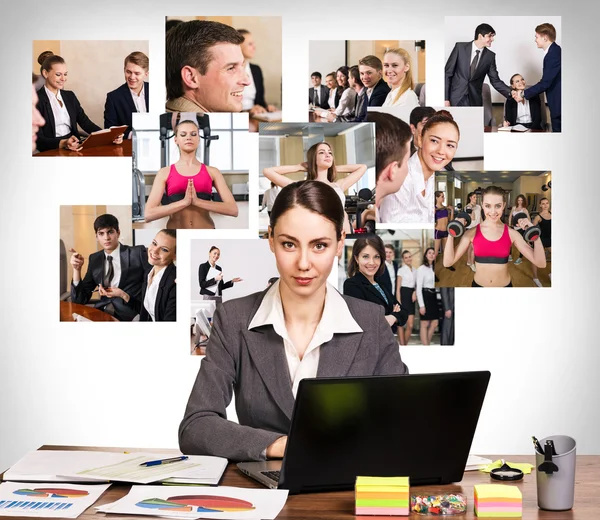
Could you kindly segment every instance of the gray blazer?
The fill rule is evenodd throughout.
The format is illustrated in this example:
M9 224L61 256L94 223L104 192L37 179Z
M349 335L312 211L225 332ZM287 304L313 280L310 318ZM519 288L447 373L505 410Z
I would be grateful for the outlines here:
M282 339L270 325L248 330L249 325L267 290L244 297L228 301L218 307L213 318L212 333L182 421L179 428L179 443L182 453L221 456L235 461L264 460L264 450L278 438L288 434L294 405L294 397ZM337 334L328 342L321 345L317 377L332 377L407 374L408 369L401 360L398 343L384 317L383 308L379 305L343 296L353 317L362 329L362 333ZM239 424L226 420L226 408L230 403L235 391L236 408Z

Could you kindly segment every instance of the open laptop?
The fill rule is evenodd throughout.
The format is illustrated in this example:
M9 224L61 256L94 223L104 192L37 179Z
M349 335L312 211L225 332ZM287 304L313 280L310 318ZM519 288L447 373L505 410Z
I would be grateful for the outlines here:
M284 458L280 461L247 462L236 465L242 472L271 488L287 489L292 493L353 489L357 476L410 476L410 486L424 484L442 484L461 482L490 377L490 371L474 372L342 378L314 378L302 380L299 386Z

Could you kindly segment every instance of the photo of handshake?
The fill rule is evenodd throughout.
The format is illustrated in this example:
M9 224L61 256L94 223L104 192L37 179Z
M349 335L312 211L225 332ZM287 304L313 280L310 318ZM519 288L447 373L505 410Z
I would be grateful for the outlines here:
M522 89L518 90L514 89L511 92L512 98L517 102L523 102L525 101L524 94L524 90Z

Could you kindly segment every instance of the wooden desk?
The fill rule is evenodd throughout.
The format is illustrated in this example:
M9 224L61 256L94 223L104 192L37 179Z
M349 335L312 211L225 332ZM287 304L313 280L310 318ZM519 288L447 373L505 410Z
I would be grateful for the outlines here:
M526 475L522 481L512 484L518 486L523 495L523 520L593 520L598 517L598 490L600 486L600 456L577 456L575 503L573 510L564 512L541 511L538 507L535 474ZM295 495L289 496L285 506L276 520L306 520L310 519L339 520L358 518L365 520L403 519L408 517L355 517L354 512L354 491L346 491ZM411 488L411 494L463 493L467 495L468 513L455 517L460 520L473 520L477 518L473 511L473 484L496 482L491 480L488 474L477 471L466 472L461 483L444 486L420 486ZM264 489L264 487L243 475L233 464L229 464L220 485ZM101 497L94 506L106 504L117 500L127 494L130 486L123 484L114 484ZM175 450L157 450L122 448L101 448L54 446L44 446L40 449L66 450L139 451L162 453L175 452ZM128 518L140 520L140 516L129 516L96 514L93 505L80 518L84 520L97 520L103 517L109 520ZM512 462L527 462L534 463L534 456L510 456L505 459ZM417 519L434 518L411 513L410 518ZM502 457L495 455L485 457L496 460ZM190 492L196 488L190 487Z
M132 157L132 140L126 139L119 145L110 144L112 145L94 147L76 152L65 149L57 149L44 151L34 155L34 157L54 157L58 156L63 157L83 157Z
M84 305L64 301L60 301L60 322L74 322L73 313L76 313L94 322L118 322L118 320L109 314L101 310Z
M498 127L496 126L484 126L484 132L487 133L494 133L498 132ZM530 129L529 132L523 132L511 131L507 133L513 133L517 134L522 133L545 133L545 130L541 129Z

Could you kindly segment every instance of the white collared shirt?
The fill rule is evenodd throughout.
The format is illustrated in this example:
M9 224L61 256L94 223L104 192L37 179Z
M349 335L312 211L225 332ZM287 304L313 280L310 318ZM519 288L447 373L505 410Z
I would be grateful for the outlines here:
M371 96L375 87L370 87L372 88L367 88L367 97L370 102L370 100Z
M334 88L332 89L330 89L329 94L328 103L330 108L335 109L335 103L336 89Z
M529 100L525 99L524 102L517 102L517 114L516 123L531 123L532 121L531 113L530 108L530 104Z
M71 122L69 114L60 91L55 95L44 85L44 88L49 99L55 122L55 136L60 137L65 136L71 133Z
M398 269L397 276L402 277L401 283L401 287L411 288L414 289L416 285L416 280L414 270L411 266L405 264Z
M392 289L392 295L395 295L396 275L394 271L394 267L393 262L384 261L391 281Z
M145 308L151 317L152 321L155 321L155 308L157 293L159 288L160 282L166 270L166 267L164 267L154 276L151 282L152 269L148 274L148 283L146 292L143 303Z
M425 307L424 299L422 291L423 288L431 289L435 289L435 274L432 268L426 265L422 265L417 269L416 276L416 287L417 299L420 307Z
M249 62L246 62L245 72L250 83L244 87L242 98L242 110L245 111L254 108L257 91L256 86L253 79Z
M139 95L134 91L130 89L130 93L131 93L134 104L138 113L147 113L146 107L145 96L145 84L143 84L142 88Z
M408 162L408 174L399 191L383 198L377 212L378 223L411 223L434 224L434 198L435 174L431 175L426 183L425 181L422 167L417 150L410 158ZM425 189L425 195L421 194Z
M399 86L389 92L382 106L384 107L391 106L403 106L413 108L419 106L419 101L417 96L415 92L411 89L406 90L399 98L394 104L394 100L401 86Z
M477 65L478 66L481 59L482 54L485 47L483 47L480 49L476 46L475 41L473 41L472 46L471 53L471 57L469 63L469 70L473 60L476 55L476 51L480 51L478 60Z
M320 85L316 87L313 87L314 92L313 95L313 105L318 106L320 106L323 101L321 98L321 90Z
M121 275L120 249L120 242L116 249L109 255L104 252L104 274L106 275L108 272L108 268L109 264L105 257L110 256L113 258L112 262L114 275L111 281L110 286L116 288L119 286Z
M292 384L292 391L295 398L301 380L305 378L314 378L317 374L320 356L320 346L332 339L334 334L364 332L352 316L344 299L332 285L327 282L327 287L324 307L321 319L308 346L301 360L290 338L287 331L279 289L279 279L272 286L264 297L248 328L249 329L265 325L272 325L274 330L283 340L286 358Z

